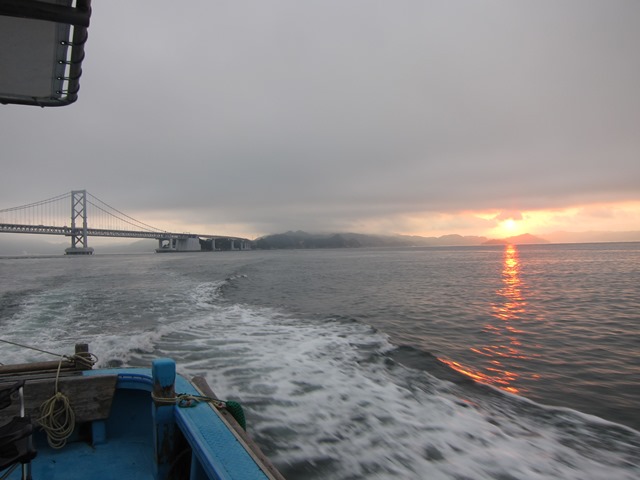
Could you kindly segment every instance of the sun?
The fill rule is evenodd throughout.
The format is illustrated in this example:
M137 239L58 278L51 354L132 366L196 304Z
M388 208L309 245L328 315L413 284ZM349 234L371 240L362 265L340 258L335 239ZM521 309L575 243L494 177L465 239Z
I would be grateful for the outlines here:
M508 232L512 232L516 231L518 227L517 223L514 219L510 218L509 218L505 220L500 225L502 229Z
M524 226L523 221L519 219L515 219L510 217L500 221L498 225L495 230L495 233L503 237L509 237L516 236L520 233Z

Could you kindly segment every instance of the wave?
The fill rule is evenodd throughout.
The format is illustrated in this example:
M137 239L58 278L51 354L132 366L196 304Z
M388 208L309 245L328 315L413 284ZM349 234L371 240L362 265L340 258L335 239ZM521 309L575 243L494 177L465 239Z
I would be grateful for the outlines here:
M204 375L219 393L244 403L253 434L287 478L482 478L523 479L548 478L585 479L636 478L639 473L640 433L573 410L544 406L475 382L439 361L434 355L412 348L393 345L387 336L366 325L344 318L308 319L275 309L226 302L224 291L239 279L230 277L224 281L201 284L192 292L195 309L189 319L171 322L172 332L162 337L156 348L177 358L185 373Z
M231 302L224 293L243 281L242 276L230 276L222 280L195 283L177 276L173 290L160 297L156 296L152 305L130 292L109 292L103 299L97 292L91 307L66 286L37 294L25 292L23 299L12 298L13 312L3 325L11 338L26 338L53 351L65 351L73 340L87 341L103 365L146 365L158 355L175 357L181 374L203 375L221 398L239 400L245 406L250 432L288 479L420 478L447 479L634 479L640 477L640 432L568 409L547 407L474 382L440 362L434 355L413 348L393 345L385 334L347 318L308 318L277 309ZM2 349L5 360L19 358L20 352ZM100 324L93 318L100 311Z

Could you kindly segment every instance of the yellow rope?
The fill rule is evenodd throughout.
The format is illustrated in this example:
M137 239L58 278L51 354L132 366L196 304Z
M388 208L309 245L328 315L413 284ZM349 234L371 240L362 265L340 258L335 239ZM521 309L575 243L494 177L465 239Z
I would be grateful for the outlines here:
M47 435L47 439L49 444L52 448L59 449L65 446L67 440L71 435L75 428L75 413L69 401L68 397L58 390L58 385L63 359L91 368L99 360L94 354L86 352L85 356L76 354L70 356L58 354L30 346L17 343L0 338L1 342L48 354L60 357L55 382L55 394L40 405L40 416L36 421L40 424Z
M184 393L185 394L177 394L176 401L177 405L181 408L190 408L196 406L200 402L210 403L214 405L217 409L224 407L225 402L216 398L199 395L188 394Z
M181 408L186 408L195 407L199 402L212 403L215 407L220 408L224 407L225 401L214 398L200 395L186 394L187 393L178 394L174 397L168 398L162 397L158 397L151 393L152 400L157 404L162 405L176 405Z
M40 408L41 416L37 420L40 424L47 435L47 440L50 446L55 449L59 449L65 446L68 438L73 432L75 427L75 414L69 402L69 400L62 392L57 392L54 396L44 402Z
M47 440L50 446L55 449L59 449L65 446L68 438L73 432L75 428L75 414L71 406L68 398L58 390L58 381L63 358L61 358L57 370L54 396L43 402L40 408L40 416L37 420L47 435Z

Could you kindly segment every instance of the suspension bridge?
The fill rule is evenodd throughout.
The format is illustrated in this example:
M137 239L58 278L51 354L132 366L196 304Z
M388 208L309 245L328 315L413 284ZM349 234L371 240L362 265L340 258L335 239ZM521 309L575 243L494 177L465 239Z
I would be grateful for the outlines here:
M146 224L116 209L84 190L75 190L58 196L25 205L0 210L0 233L59 235L70 237L71 245L65 250L65 254L92 254L94 250L88 244L88 236L124 238L156 239L158 243L157 253L171 252L237 250L245 250L250 248L250 240L245 238L216 235L169 232ZM92 224L89 228L89 218Z

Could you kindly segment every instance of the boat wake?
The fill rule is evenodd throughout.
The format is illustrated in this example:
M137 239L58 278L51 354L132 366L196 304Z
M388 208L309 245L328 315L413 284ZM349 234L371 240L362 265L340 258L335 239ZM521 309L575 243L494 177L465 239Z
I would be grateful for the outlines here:
M180 286L184 294L169 295L153 307L154 321L138 311L139 321L122 322L122 306L96 302L101 313L88 311L86 304L75 314L73 303L56 302L68 293L54 290L51 297L40 297L15 313L5 324L16 338L24 335L51 351L66 351L74 341L87 341L103 365L145 366L158 355L175 358L180 372L187 375L203 375L221 398L238 400L244 405L250 433L287 479L421 478L454 479L634 479L640 475L640 432L568 409L550 408L474 382L445 366L430 354L391 344L385 335L368 326L345 318L302 318L277 309L234 303L224 295L242 277L231 277L224 280ZM16 350L8 349L5 359L27 360ZM82 321L92 315L104 319L103 325ZM41 328L44 321L55 321L55 332Z

